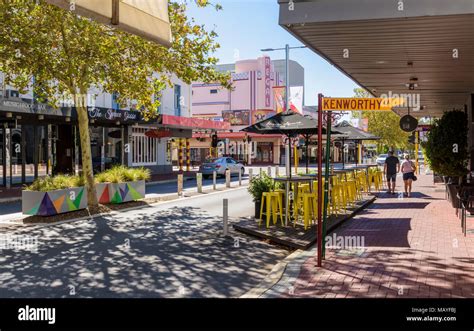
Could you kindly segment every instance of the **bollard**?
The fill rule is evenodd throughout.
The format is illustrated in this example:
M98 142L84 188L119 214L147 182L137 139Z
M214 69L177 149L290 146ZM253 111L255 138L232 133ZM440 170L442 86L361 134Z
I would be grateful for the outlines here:
M243 172L239 171L239 176L238 174L239 178L238 176L239 183L239 186L243 185L242 184L242 173Z
M226 236L228 235L228 199L223 199L223 235Z
M178 197L183 197L183 174L178 174L178 183L177 181L178 189Z
M226 178L226 187L229 188L231 187L230 176L230 170L226 170L225 176Z
M249 168L249 182L252 180L253 176L253 169L251 168Z
M263 170L260 166L260 168L259 175L262 176Z
M272 174L271 167L272 166L268 166L267 171L268 176L272 177L271 176L271 172Z
M196 176L197 187L197 191L198 193L202 193L202 173L197 173Z
M275 177L279 177L279 166L276 166L275 169Z
M215 171L213 171L213 190L216 190L216 184L217 176L217 172Z

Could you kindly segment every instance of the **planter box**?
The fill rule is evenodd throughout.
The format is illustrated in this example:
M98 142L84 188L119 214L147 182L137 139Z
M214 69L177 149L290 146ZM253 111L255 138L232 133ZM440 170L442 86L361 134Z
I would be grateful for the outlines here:
M144 180L138 181L119 183L102 183L96 184L96 188L97 196L99 203L104 204L112 203L116 204L142 199L145 197L145 182Z
M47 192L30 191L22 190L22 213L28 215L50 216L87 208L87 191L85 187L77 187L75 188L71 188L51 191Z

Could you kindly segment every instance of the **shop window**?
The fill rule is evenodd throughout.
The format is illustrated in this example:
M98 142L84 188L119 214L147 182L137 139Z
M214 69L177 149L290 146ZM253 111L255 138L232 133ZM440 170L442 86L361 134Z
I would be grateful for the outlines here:
M153 165L157 163L157 139L148 137L144 133L149 129L143 128L132 128L132 137L131 141L132 147L132 165L135 166L149 165Z

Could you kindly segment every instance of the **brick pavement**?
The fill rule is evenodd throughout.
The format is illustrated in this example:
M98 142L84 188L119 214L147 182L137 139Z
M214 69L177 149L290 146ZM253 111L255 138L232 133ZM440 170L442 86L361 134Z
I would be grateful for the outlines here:
M380 193L374 204L334 231L338 237L361 236L364 240L364 249L358 250L328 248L322 269L316 266L315 254L311 254L301 266L298 276L289 280L284 278L269 291L267 296L297 297L351 298L360 297L393 298L397 297L420 298L449 298L474 297L474 220L468 226L469 232L465 238L461 231L460 222L451 206L444 198L444 193L434 189L431 176L421 174L418 181L414 184L414 192L410 198L403 198L385 193ZM403 182L397 178L397 190L402 189ZM277 295L274 289L279 289Z

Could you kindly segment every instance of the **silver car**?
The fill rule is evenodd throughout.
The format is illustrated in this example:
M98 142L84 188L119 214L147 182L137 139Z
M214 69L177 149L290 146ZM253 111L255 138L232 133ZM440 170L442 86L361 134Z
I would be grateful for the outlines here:
M245 169L244 165L236 161L230 157L220 157L218 158L214 158L209 160L205 163L201 165L199 170L203 175L204 178L208 178L212 176L213 172L216 171L217 175L221 176L225 176L226 170L230 170L231 175L241 173L243 176L245 173Z

